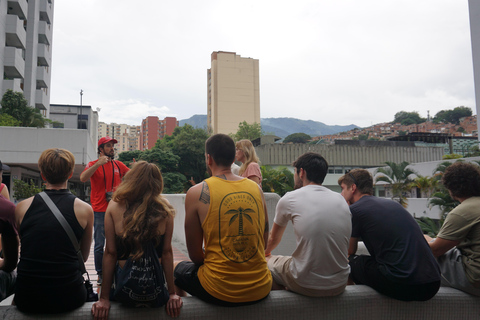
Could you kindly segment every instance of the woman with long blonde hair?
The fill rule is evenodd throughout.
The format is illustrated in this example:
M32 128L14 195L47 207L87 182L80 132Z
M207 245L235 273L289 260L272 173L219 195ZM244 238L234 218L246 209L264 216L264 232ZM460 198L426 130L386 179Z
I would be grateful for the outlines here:
M105 217L105 228L106 246L103 261L103 281L100 299L92 307L92 313L96 319L105 319L108 315L110 304L109 298L112 284L114 280L114 274L118 274L125 265L128 258L139 259L144 253L146 245L152 243L158 256L165 275L169 296L166 306L167 313L173 317L178 316L183 301L175 292L173 273L173 252L171 242L172 238L175 212L173 207L161 194L163 190L163 179L159 168L154 164L141 161L134 164L132 169L125 175L122 182L115 192L108 206Z
M250 179L255 182L261 187L262 180L262 176L259 164L259 159L256 154L254 147L250 140L244 139L236 142L236 160L241 162L242 164L239 171L239 175L246 178Z

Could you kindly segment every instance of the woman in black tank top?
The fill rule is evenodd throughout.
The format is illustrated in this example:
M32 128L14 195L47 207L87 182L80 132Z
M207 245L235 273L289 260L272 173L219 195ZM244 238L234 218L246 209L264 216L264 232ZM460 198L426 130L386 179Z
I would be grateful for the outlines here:
M142 256L146 245L152 243L156 249L160 261L163 268L170 296L166 306L167 313L171 316L178 316L183 303L180 297L176 295L173 276L173 252L171 244L173 231L174 209L170 204L161 194L163 187L163 179L159 168L154 164L141 161L134 164L132 168L124 177L114 194L105 214L105 232L106 244L103 262L103 280L100 300L92 305L92 312L95 318L107 318L110 305L110 297L114 280L114 273L125 265L126 260L130 257L134 260Z
M39 195L37 195L18 203L15 215L21 241L20 261L17 270L17 280L14 301L18 308L24 312L43 313L57 313L69 311L82 306L86 300L87 295L75 248L63 227ZM46 192L65 218L79 242L85 262L89 255L92 237L93 213L91 206L77 198L67 189L67 181L73 173L75 162L74 156L68 150L60 149L48 149L42 153L38 162L39 168L43 178L46 182Z

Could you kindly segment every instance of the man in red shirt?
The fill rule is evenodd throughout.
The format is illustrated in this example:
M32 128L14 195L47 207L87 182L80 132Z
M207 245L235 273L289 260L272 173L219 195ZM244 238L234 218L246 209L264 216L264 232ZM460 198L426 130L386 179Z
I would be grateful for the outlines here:
M105 212L114 190L120 183L122 178L130 169L121 162L114 159L114 145L118 141L107 136L101 138L98 142L98 151L99 157L96 161L90 161L80 176L81 182L91 181L91 189L90 200L94 213L94 256L95 266L98 276L98 284L102 283L102 263L105 239L104 230L104 222Z

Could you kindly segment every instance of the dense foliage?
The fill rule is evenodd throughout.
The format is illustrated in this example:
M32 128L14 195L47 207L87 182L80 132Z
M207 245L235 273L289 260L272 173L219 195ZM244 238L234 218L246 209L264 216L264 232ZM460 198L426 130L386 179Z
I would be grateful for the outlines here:
M236 141L242 140L243 139L254 140L261 137L264 133L262 130L261 125L258 123L249 124L245 121L239 123L239 127L236 133L235 134L231 134L231 137Z
M435 123L450 123L457 124L457 126L460 122L460 118L470 116L472 115L472 111L471 108L466 107L462 106L458 106L460 107L457 107L452 110L442 110L440 111L434 116L433 121Z
M421 117L417 111L412 112L400 111L395 114L393 123L399 123L403 125L417 124L422 123L426 121L426 119Z
M410 191L413 180L412 181L411 175L417 175L415 171L408 168L409 162L404 161L399 164L392 162L384 162L388 165L382 168L378 168L376 172L376 178L376 182L381 181L387 182L391 185L392 189L392 200L399 202L402 206L407 207L407 200L406 193Z
M313 138L309 135L304 133L294 133L289 135L282 141L285 143L306 143Z
M53 122L52 121L44 117L37 108L32 108L28 106L28 103L24 96L22 92L15 92L9 89L4 94L0 103L2 107L0 110L0 115L8 115L12 117L18 121L14 125L25 127L34 127L43 128L48 124Z
M294 178L293 174L289 169L285 167L281 167L274 169L269 166L261 166L262 180L262 190L265 192L273 192L278 194L282 196L287 192L294 190Z

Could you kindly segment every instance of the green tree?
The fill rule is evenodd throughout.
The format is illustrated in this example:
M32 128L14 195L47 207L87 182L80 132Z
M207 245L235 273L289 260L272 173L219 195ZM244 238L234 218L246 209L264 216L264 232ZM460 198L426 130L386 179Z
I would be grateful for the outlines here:
M235 134L231 134L231 137L236 141L242 140L243 139L254 140L264 135L264 132L263 132L260 124L258 123L249 124L245 121L239 123L239 127L236 133Z
M162 173L162 175L164 182L164 186L163 193L167 194L171 194L180 193L184 192L187 181L186 177L182 174L178 172L165 172L167 173Z
M426 217L422 217L418 218L414 218L417 222L423 233L433 238L437 235L443 223L443 221L439 220L434 220L430 218Z
M282 196L287 192L294 190L294 178L293 174L289 169L285 167L281 167L274 169L269 166L261 166L262 180L262 190L265 192L273 192L278 194Z
M136 150L132 151L125 151L120 153L118 157L118 160L122 162L127 166L131 166L130 165L133 161L133 159L138 160L139 160L141 155L143 152L139 150Z
M1 114L0 112L0 126L18 126L20 125L20 121L8 114ZM0 111L1 113L1 108Z
M430 198L434 191L437 189L438 185L438 181L437 179L433 177L425 176L418 175L414 180L412 183L411 187L419 188L422 194L422 197L425 196L428 198Z
M480 156L480 150L479 146L474 146L470 148L469 147L469 152L464 156L466 157L473 157Z
M303 133L294 133L289 135L282 141L285 143L290 143L288 142L295 143L307 143L310 139L311 141L311 136L307 134Z
M205 151L205 142L208 138L207 132L203 129L196 129L187 124L181 127L176 127L172 135L161 140L158 140L155 147L161 150L168 151L179 157L177 171L183 174L189 180L192 176L195 182L199 182L206 178Z
M452 199L447 189L440 182L446 169L455 162L444 161L439 163L436 168L432 171L433 176L438 182L437 186L429 202L429 207L431 208L437 206L440 208L441 212L440 220L444 220L445 216L454 208L460 203ZM457 161L462 161L461 159Z
M400 111L395 114L393 123L400 123L403 125L417 124L422 123L426 121L426 119L421 117L417 111L411 112L404 111Z
M2 107L0 110L0 114L7 114L15 118L20 122L20 126L25 127L37 127L41 128L52 122L51 120L44 117L43 116L38 109L29 107L27 101L24 96L22 92L15 92L9 89L4 94L0 103Z
M461 107L457 107L452 110L442 110L438 112L437 113L434 117L433 120L434 123L450 123L459 124L460 122L460 118L470 116L472 115L472 111L471 108L460 106Z
M388 167L378 168L375 174L380 174L380 176L376 177L376 182L382 181L386 182L390 184L392 188L392 200L395 200L405 207L407 206L407 201L406 192L410 191L412 182L411 175L417 175L415 171L411 169L407 168L409 166L409 162L404 161L399 164L392 162L385 162Z
M22 180L18 179L13 179L14 184L13 189L13 198L17 200L17 201L21 200L26 199L33 196L42 191L42 189L37 186L33 181L34 180L29 180L29 182L28 183Z
M158 149L160 148L154 148L150 150L145 150L140 156L138 160L143 160L157 165L163 173L172 172L178 172L178 168L180 160L180 157L176 155L169 151Z

